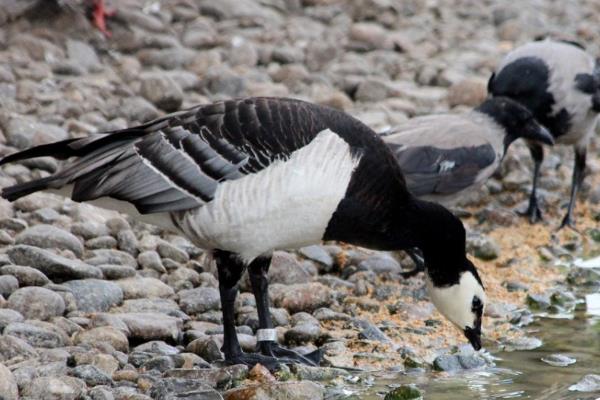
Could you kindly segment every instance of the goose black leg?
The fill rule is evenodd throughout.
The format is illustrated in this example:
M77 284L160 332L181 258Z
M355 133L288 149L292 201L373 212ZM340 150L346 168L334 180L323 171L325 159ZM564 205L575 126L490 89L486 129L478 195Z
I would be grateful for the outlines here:
M544 156L543 147L538 144L530 143L529 146L530 153L534 161L533 181L528 208L523 212L519 212L521 215L529 218L530 223L535 223L542 220L542 214L538 204L537 189L540 169Z
M421 251L417 248L413 248L405 251L413 261L416 267L411 270L401 273L402 277L406 279L410 278L416 275L420 272L425 272L425 264L423 256Z
M249 277L256 302L259 321L259 330L272 330L273 326L270 314L269 306L268 285L268 278L267 276L271 261L271 257L259 257L252 262L248 267L249 271ZM283 358L287 361L291 360L294 362L315 366L319 365L322 354L321 350L317 350L306 355L302 355L294 351L281 347L272 337L262 341L260 337L257 345L257 349L262 355L278 358Z
M234 303L238 290L238 282L245 268L244 263L233 253L220 250L214 250L214 256L217 267L221 302L223 317L224 337L222 350L225 356L225 361L230 364L244 364L250 366L259 363L271 370L275 370L282 361L275 358L266 356L259 354L243 353L236 334L235 325Z
M572 178L572 183L569 203L567 213L563 219L559 229L561 229L567 226L574 228L574 223L572 214L576 201L576 195L583 181L585 175L586 159L587 149L585 146L581 147L577 146L575 149L575 160Z

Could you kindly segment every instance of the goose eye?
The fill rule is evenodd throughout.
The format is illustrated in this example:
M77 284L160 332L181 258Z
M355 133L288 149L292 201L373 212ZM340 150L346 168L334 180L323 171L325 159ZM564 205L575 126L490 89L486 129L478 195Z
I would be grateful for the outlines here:
M472 306L472 311L475 312L483 309L483 304L480 298L476 296L473 297L471 308Z

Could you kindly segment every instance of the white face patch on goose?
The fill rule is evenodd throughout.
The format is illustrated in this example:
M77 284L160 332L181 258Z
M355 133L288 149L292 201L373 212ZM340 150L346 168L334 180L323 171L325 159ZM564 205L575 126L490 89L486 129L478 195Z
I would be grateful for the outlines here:
M427 278L427 284L430 296L432 301L439 311L443 315L462 331L466 328L478 328L475 326L478 317L473 310L473 301L474 297L478 297L485 308L486 299L484 289L470 271L463 272L458 283L447 287L435 287L429 278Z
M321 132L307 145L292 153L288 159L275 161L265 169L238 179L221 183L215 193L213 200L198 209L173 214L178 226L199 246L205 248L217 248L237 253L245 261L249 261L262 254L277 249L295 248L320 242L329 222L339 203L344 197L353 172L360 161L352 153L349 144L335 133L328 129Z

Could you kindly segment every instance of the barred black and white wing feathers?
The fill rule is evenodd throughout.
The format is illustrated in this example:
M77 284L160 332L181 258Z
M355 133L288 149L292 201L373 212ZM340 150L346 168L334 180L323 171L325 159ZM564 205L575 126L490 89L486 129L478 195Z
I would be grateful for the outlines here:
M177 211L198 207L212 200L219 184L266 168L275 160L286 159L290 154L309 143L317 133L327 127L320 114L323 110L308 103L287 99L251 98L204 105L169 115L163 118L132 128L44 145L5 157L0 164L40 156L50 156L60 159L71 159L58 172L49 177L3 189L2 197L13 200L39 190L72 187L71 197L77 201L87 201L107 197L132 203L141 214Z

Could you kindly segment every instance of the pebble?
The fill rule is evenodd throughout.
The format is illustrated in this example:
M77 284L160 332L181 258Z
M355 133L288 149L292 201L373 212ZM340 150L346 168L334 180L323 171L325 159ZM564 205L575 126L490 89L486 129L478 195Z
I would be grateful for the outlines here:
M500 253L500 248L496 242L492 238L482 235L472 234L467 235L467 251L471 253L478 258L486 261L493 260L499 257Z
M137 258L138 262L142 268L147 268L156 271L160 273L165 273L167 272L161 261L159 254L155 251L144 251L139 254Z
M76 280L64 282L63 285L68 287L75 298L78 310L86 312L102 312L107 311L114 306L120 304L123 300L123 292L120 287L115 283L97 279L85 279L83 280Z
M532 350L541 347L543 343L540 339L533 337L517 337L519 338L508 339L504 344L504 351L517 351Z
M183 311L188 314L197 314L212 310L219 310L221 307L219 290L211 287L202 287L194 289L183 290L178 293L180 306Z
M12 293L8 299L8 307L20 313L28 319L33 319L46 320L52 317L62 315L65 310L65 303L62 297L55 292L41 287L25 287L19 289Z
M0 267L0 274L5 275L11 276L17 279L19 286L43 286L51 282L42 272L34 268L29 267L25 266L13 265L7 265Z
M83 253L83 245L76 236L69 232L50 225L41 224L30 227L19 234L15 239L15 244L20 244L33 246L48 249L62 249L72 251L76 256L81 257Z
M231 389L223 394L223 399L228 400L264 399L275 400L319 400L324 398L325 391L323 387L315 382L307 381L290 381L286 382L266 383L250 386Z
M188 399L215 400L221 400L222 396L210 386L201 381L195 379L175 378L164 378L157 381L150 390L150 394L153 400L167 400L183 398Z
M541 361L549 365L557 367L565 367L574 364L576 361L576 359L562 354L552 354L541 358Z
M124 299L150 298L157 297L168 297L174 295L174 290L163 282L155 278L147 277L137 277L133 278L128 278L115 281L115 282L122 290Z
M133 267L127 266L108 264L102 264L97 266L98 269L100 269L105 279L112 280L117 280L121 279L130 278L136 276L136 271Z
M285 285L275 284L270 286L270 295L274 305L280 307L287 309L291 313L302 311L311 312L318 308L328 306L332 298L332 294L331 289L319 283L313 282L312 283Z
M50 278L55 278L60 280L94 278L101 278L103 273L97 268L78 260L74 260L66 258L36 247L25 245L17 245L9 249L7 253L12 262L18 265L24 265L32 267L40 271Z
M24 386L22 395L27 398L42 400L54 400L58 399L63 400L76 400L82 396L86 388L85 382L78 378L67 376L54 376L50 377L41 377L33 379L29 384Z
M128 338L139 340L171 340L178 341L181 334L182 324L181 319L158 313L118 313L114 315L125 323L129 331Z
M153 74L148 76L143 76L141 80L141 85L140 94L157 107L168 112L179 110L183 100L183 91L177 82L169 76L160 74Z
M584 376L580 381L568 387L570 391L585 392L596 392L600 391L600 375L593 374L589 374Z
M315 246L309 246L301 248L298 251L300 254L308 259L316 262L320 264L325 267L330 268L333 266L334 262L333 257L321 246L313 245Z
M18 388L16 380L13 374L9 368L3 364L0 363L0 395L3 400L19 400L19 395Z
M4 335L0 336L0 361L3 362L12 359L16 357L21 357L25 359L30 358L37 356L37 350L26 341L5 331Z
M311 270L306 264L298 261L296 257L286 252L274 252L268 274L268 279L271 284L278 283L284 284L307 283L312 280L316 271Z
M72 369L71 372L72 375L83 380L87 385L91 387L101 385L112 385L112 380L110 376L95 366L91 365L81 365Z
M19 288L19 282L14 276L10 275L2 275L0 278L0 295L5 296L3 297L8 297L15 291Z
M129 344L127 336L122 331L111 326L103 326L77 333L74 337L74 344L86 344L93 345L96 343L108 343L118 351L127 352L129 348Z
M4 331L4 335L11 335L16 337L22 339L32 346L36 347L51 348L63 347L69 344L70 342L68 335L63 330L52 324L40 321L30 321L28 320L23 322L13 322L7 325Z

